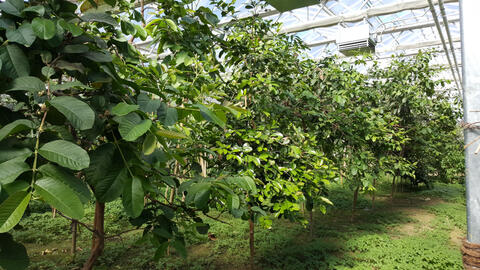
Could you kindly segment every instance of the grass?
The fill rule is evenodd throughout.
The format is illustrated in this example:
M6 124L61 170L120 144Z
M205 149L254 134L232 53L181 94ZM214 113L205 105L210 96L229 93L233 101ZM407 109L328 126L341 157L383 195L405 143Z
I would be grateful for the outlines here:
M308 229L285 220L277 220L271 230L256 227L256 269L445 269L463 269L459 248L466 229L464 187L460 185L436 184L434 189L413 192L397 193L393 200L389 196L391 188L387 183L380 185L374 209L371 209L370 194L361 194L353 221L351 221L351 202L352 192L338 185L333 185L329 197L334 203L325 216L315 211L314 235L310 236ZM248 269L248 222L223 216L224 220L231 224L231 226L210 220L211 230L218 240L212 241L205 236L193 236L189 238L189 256L185 259L174 254L170 257L162 258L157 262L152 261L154 250L147 244L136 244L141 232L131 232L119 238L110 239L96 269ZM69 222L60 217L52 220L50 212L43 213L46 207L38 203L31 209L32 213L20 223L22 227L14 232L14 237L26 245L31 257L31 269L78 269L88 256L91 234L84 230L80 232L76 263L71 263ZM106 231L113 234L130 228L120 202L114 202L107 205ZM85 222L92 222L93 206L88 208Z

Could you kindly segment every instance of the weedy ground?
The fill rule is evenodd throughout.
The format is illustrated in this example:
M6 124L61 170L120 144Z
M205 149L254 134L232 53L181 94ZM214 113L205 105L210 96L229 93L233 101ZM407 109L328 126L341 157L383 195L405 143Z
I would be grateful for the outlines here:
M462 269L460 245L466 230L464 187L460 185L435 184L435 189L398 192L391 199L389 183L382 183L376 194L375 206L372 210L371 194L361 194L353 220L351 207L352 191L338 185L332 186L329 197L334 203L325 216L318 211L314 213L314 228L312 236L308 228L283 220L276 221L272 229L256 228L256 269L436 269ZM201 235L189 235L189 256L185 259L176 255L173 249L170 256L153 261L154 250L147 244L138 242L142 231L134 231L108 239L104 253L95 269L248 269L248 223L225 216L220 216L229 225L209 220L215 241ZM78 269L88 256L91 233L84 229L80 231L75 262L69 252L71 244L70 222L61 217L52 218L49 207L39 203L30 208L30 215L21 221L21 227L15 230L14 237L25 244L31 258L31 269ZM107 204L106 228L107 234L114 235L131 228L119 202ZM93 215L93 205L88 210L84 222L91 222Z

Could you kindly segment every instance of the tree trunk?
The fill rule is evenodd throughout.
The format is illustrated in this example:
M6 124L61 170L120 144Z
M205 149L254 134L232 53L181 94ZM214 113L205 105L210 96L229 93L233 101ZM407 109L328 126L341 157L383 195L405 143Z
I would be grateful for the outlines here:
M309 212L309 220L310 218L309 222L310 224L309 223L310 231L310 238L312 241L314 234L314 225L313 210L312 210L310 211Z
M95 214L94 221L94 231L92 239L92 247L90 257L84 265L82 269L85 270L91 270L99 256L102 254L104 247L104 215L105 205L104 203L96 202Z
M356 207L360 186L357 186L357 187L354 192L354 196L353 200L352 209L351 221L355 220L354 219L354 215Z
M250 257L250 269L253 270L254 268L255 249L254 242L254 223L252 219L252 217L250 217L249 220L249 239Z
M395 184L396 176L394 176L392 182L391 199L392 197L392 200L395 192Z
M72 247L71 251L72 257L72 262L76 261L75 260L76 251L77 237L77 222L76 220L72 220L71 228L72 232Z
M375 206L374 202L375 204L375 189L373 191L372 198L372 208L373 210ZM373 179L373 185L374 189L376 186L376 179Z

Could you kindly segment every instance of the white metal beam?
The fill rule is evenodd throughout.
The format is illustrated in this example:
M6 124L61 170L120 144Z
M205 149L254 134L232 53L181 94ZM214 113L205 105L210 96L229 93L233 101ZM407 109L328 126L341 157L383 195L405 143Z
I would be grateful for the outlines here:
M280 31L280 33L289 33L300 32L317 28L324 27L333 26L343 22L357 22L362 20L366 18L385 15L396 13L408 10L416 9L420 9L429 7L428 2L424 0L403 0L399 2L392 4L369 8L369 9L351 12L344 14L321 19L291 27L285 28ZM448 3L457 2L460 0L446 0L443 2Z

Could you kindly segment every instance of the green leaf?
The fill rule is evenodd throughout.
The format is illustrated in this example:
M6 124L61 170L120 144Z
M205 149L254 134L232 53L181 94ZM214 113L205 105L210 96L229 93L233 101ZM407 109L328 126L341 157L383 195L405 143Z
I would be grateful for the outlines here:
M142 148L144 155L148 155L152 154L155 150L157 146L157 141L156 136L150 133L150 134L147 135L143 143L143 147Z
M102 52L90 51L86 52L81 55L92 61L99 63L103 63L112 62L113 60L113 59L110 53L106 51Z
M34 6L30 6L24 9L23 9L21 13L24 14L28 12L31 13L35 13L40 17L44 15L45 11L45 7L42 5L38 5Z
M24 162L25 158L24 156L21 156L16 158L0 163L0 184L4 185L13 182L19 176L23 173L32 169Z
M48 79L52 77L55 73L55 69L51 67L47 66L43 66L41 71L44 76Z
M6 232L12 229L19 222L23 215L29 202L31 197L31 193L26 191L19 191L9 196L5 201L0 204L0 233Z
M73 190L63 183L53 178L48 177L44 177L35 182L34 188L36 193L42 197L46 202L66 215L74 219L78 220L83 218L84 214L84 209L81 201L77 195Z
M89 87L78 81L74 81L70 82L65 82L61 84L53 85L51 86L51 90L54 91L62 91L67 90L73 88L83 89L88 90L93 90L93 88Z
M166 138L173 139L184 139L188 138L186 135L178 132L168 130L160 129L156 129L155 131L155 135Z
M115 27L119 26L118 25L117 21L110 15L106 13L94 12L89 12L82 16L81 19L86 22L96 22L105 23Z
M63 48L62 52L65 53L71 54L84 53L89 51L89 47L85 45L81 44L75 44L73 45L67 45Z
M141 110L146 113L153 113L157 111L161 104L161 101L157 99L151 99L147 94L141 93L138 95L137 102L140 107L140 111Z
M89 156L85 150L78 146L70 142L62 140L57 140L44 144L39 150L39 154L41 155L49 161L57 163L62 166L74 170L81 170L88 167L90 162Z
M85 68L82 63L73 63L62 60L57 60L54 65L57 68L72 71L78 71L82 73L86 72L85 71Z
M124 116L117 116L113 119L120 124L118 129L122 138L128 141L134 141L147 132L150 128L152 124L151 120L147 119L143 121L138 114L134 113L130 113Z
M95 195L98 201L103 202L110 202L116 200L123 193L125 186L129 179L128 172L127 168L122 168L119 166L114 165L113 167L109 169L107 174L103 178L99 179L95 186Z
M91 129L93 127L95 120L95 114L88 104L80 100L73 97L67 96L59 96L61 97L56 97L49 102L54 107L66 117L72 124L76 129L83 130Z
M2 163L15 158L24 160L31 156L32 152L30 149L26 148L19 148L1 147L0 150L0 163Z
M114 158L115 148L114 144L108 143L101 145L90 154L90 166L85 169L85 173L87 181L93 186L96 186L97 183L103 179L111 167Z
M6 125L0 129L0 141L1 141L8 136L26 130L34 129L35 127L34 123L32 121L24 119L20 119L10 123Z
M0 268L7 270L22 270L27 268L29 264L29 258L25 247L21 243L15 242L10 234L6 233L2 233L0 236Z
M80 27L72 23L66 22L65 20L61 19L58 22L59 26L68 31L72 34L73 37L77 37L83 34L83 29Z
M14 30L10 30L6 32L7 39L11 42L13 42L21 44L27 47L29 47L33 44L36 39L36 37L31 24L27 23L23 23L20 27Z
M233 185L235 185L245 190L246 191L253 193L251 194L256 194L257 192L255 181L250 177L246 176L239 176L235 177L229 177L225 178L225 181L230 184Z
M136 34L136 30L137 28L132 23L122 20L121 23L120 22L122 32L126 35L134 35Z
M144 206L144 193L141 181L138 177L128 178L125 186L122 199L123 205L128 216L135 218L139 216L143 210Z
M30 68L28 60L24 53L17 45L13 44L9 44L5 46L0 46L0 60L2 64L1 74L10 77L11 79L24 76L28 76L30 72Z
M4 13L19 17L22 17L21 11L25 8L25 3L22 1L24 0L8 0L0 4L0 10Z
M15 22L7 18L0 18L0 31L1 29L6 30L14 30L16 28L15 23Z
M35 92L44 91L45 89L45 83L38 78L37 77L29 76L22 76L24 77L19 77L14 80L10 85L9 89L6 91L24 91Z
M223 121L210 110L208 108L201 104L196 104L193 106L199 109L200 109L201 114L205 120L218 125L219 126L225 129L226 123Z
M67 186L76 193L80 200L83 204L87 203L91 198L91 193L87 185L80 179L76 177L70 172L63 168L54 165L49 163L41 166L37 169L42 173L43 176L47 176L56 180L62 183Z
M111 112L113 115L122 116L126 115L139 109L139 105L133 105L122 102L123 103L118 103L117 105L112 108L112 112Z
M45 19L43 18L37 17L32 20L32 25L33 31L38 38L45 40L49 40L53 38L57 32L56 26L52 20Z
M149 36L148 35L145 29L140 25L134 24L134 26L136 29L136 37L140 38L142 41L147 40L145 39Z
M178 120L178 113L176 109L177 108L168 108L165 103L162 103L162 107L161 105L157 112L158 118L165 126L171 126L175 124Z

